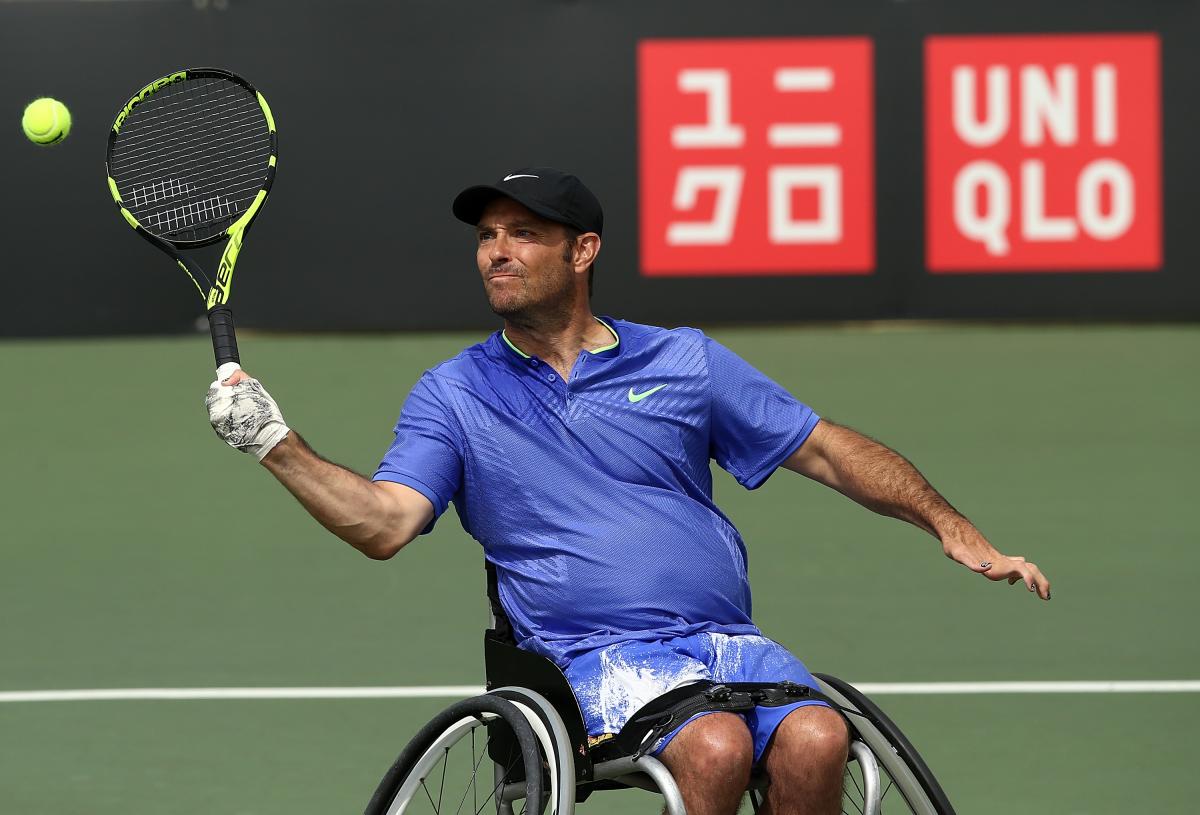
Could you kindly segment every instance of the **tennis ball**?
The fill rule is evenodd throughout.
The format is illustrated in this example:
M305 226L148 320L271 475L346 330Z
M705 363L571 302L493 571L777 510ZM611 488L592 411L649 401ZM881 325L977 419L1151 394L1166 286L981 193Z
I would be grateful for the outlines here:
M57 100L43 97L31 102L25 109L22 119L22 128L27 138L36 144L45 146L55 144L66 138L70 131L71 123L70 113L64 104Z

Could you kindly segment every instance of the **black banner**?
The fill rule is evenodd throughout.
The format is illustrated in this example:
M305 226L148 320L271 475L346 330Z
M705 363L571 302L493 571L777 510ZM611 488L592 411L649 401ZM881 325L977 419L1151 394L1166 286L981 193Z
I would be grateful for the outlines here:
M142 84L180 67L224 66L253 80L270 102L278 125L280 157L276 185L242 252L230 299L240 326L287 330L388 330L492 327L473 258L473 232L450 215L450 199L467 184L494 181L513 168L545 163L576 172L607 208L604 244L596 276L595 311L661 324L899 318L1195 319L1200 316L1200 251L1192 224L1200 165L1193 143L1200 95L1200 4L1092 2L965 4L944 0L758 3L516 0L510 2L300 3L232 0L221 3L58 2L0 3L0 98L11 122L1 130L6 276L17 303L0 331L9 336L191 331L203 308L191 285L168 259L134 236L117 214L104 180L104 143L117 109ZM1023 34L1153 34L1159 48L1161 93L1161 191L1157 268L932 272L928 252L926 47L931 35ZM870 45L871 260L865 272L694 276L643 275L639 153L639 43L690 38L860 38ZM43 94L64 100L74 115L73 133L62 145L40 148L25 141L17 121L25 103ZM1031 202L1013 187L1011 229L1056 229L1052 211L1067 211L1047 192L1043 224L1029 222ZM1110 143L1127 132L1112 134L1094 100L1077 108L1081 121ZM1111 182L1096 217L1110 224L1118 187ZM1085 99L1092 75L1081 68L1078 93Z

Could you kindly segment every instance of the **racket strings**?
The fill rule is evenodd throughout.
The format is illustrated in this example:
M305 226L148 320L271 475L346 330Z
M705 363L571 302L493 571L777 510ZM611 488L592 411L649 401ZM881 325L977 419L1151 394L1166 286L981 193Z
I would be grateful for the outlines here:
M161 178L139 185L131 186L131 200L126 202L132 211L145 211L146 207L159 204L179 197L196 195L199 191L195 184L185 179L171 178ZM245 192L258 190L257 183L234 188L230 184L222 182L221 187L226 195L235 195ZM232 168L228 173L216 173L209 178L215 181L223 176L241 172Z
M154 125L124 130L121 135L122 160L137 159L188 142L209 131L219 122L224 129L244 128L250 125L266 130L265 120L259 106L247 97L234 103L206 107L178 108L170 119L160 118Z
M240 98L231 98L198 106L191 104L174 103L145 111L138 110L139 118L127 121L120 134L128 147L134 147L148 138L157 140L165 124L173 134L187 131L189 124L218 116L241 112L252 113L261 113L257 103L253 101L253 97L244 96Z
M173 234L190 227L197 227L214 222L230 223L248 208L250 202L255 198L254 194L242 197L213 196L206 199L196 200L170 208L157 211L147 217L147 225L153 227L156 234Z
M181 112L194 114L236 106L240 107L253 98L243 86L227 84L234 92L223 94L218 98L213 98L211 93L201 93L204 106L198 106L195 94L201 84L222 81L208 78L195 78L169 86L143 101L135 109L136 117L127 119L122 129L122 134L151 128L163 120L179 118Z
M114 159L114 168L119 167L123 174L137 173L140 167L158 163L171 156L179 153L181 148L186 149L196 141L197 135L180 133L146 146L146 149L123 151L118 160ZM236 141L252 142L261 142L266 128L260 113L256 120L248 118L244 121L230 121L222 122L222 129L228 138L228 144L222 146L232 146Z
M240 156L234 160L226 160L228 149L238 148L249 143L248 139L233 140L229 145L223 145L218 149L196 152L192 154L193 163L189 168L190 172L204 176L213 184L223 177L245 172L249 169L261 169L270 155L267 147L253 153ZM155 162L154 166L148 166L140 171L127 170L121 173L124 183L132 187L160 182L164 180L159 173L161 162ZM262 172L258 172L258 177L261 181Z
M250 97L243 91L241 98L234 97L221 101L200 103L189 95L187 102L177 101L155 107L156 98L152 97L141 104L126 122L118 138L119 150L115 150L112 160L114 166L122 166L146 157L163 158L161 154L181 145L186 146L202 138L211 136L215 125L220 124L226 129L237 122L236 116L241 116L249 121L263 121L257 105L249 106ZM156 111L168 110L167 114L154 115ZM165 93L180 88L172 85ZM183 85L194 84L201 80L193 80Z
M248 209L265 181L271 149L270 131L256 96L242 85L215 77L190 78L166 87L134 108L114 140L110 154L110 171L124 202L135 218L154 234L172 240L204 240L222 232Z
M137 129L136 124L128 128L127 138L121 138L110 163L115 172L134 181L143 180L161 165L211 153L206 147L229 153L259 144L261 148L257 153L266 154L269 148L265 120L255 100L243 91L240 110L221 110L218 106L211 109L193 104L191 108L179 110L170 122L161 119L156 126ZM139 134L143 137L140 142L133 141Z

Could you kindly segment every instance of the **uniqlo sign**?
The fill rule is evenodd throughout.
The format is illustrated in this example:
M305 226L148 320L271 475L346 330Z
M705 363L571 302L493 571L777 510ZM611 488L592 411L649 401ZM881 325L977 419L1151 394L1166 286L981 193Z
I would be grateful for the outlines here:
M652 40L640 42L638 58L641 237L641 269L647 275L867 274L874 267L872 45L867 38L793 38L789 39Z
M932 36L925 42L927 266L932 272L1032 271L1126 269L1158 269L1161 264L1160 77L1158 36L1151 34L1100 34L1096 35Z

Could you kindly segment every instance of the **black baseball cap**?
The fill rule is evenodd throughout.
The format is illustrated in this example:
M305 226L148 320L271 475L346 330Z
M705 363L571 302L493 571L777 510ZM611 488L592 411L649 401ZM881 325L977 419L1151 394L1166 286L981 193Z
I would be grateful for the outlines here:
M500 195L511 198L542 217L577 228L582 231L603 234L603 212L600 202L592 192L574 175L550 167L529 167L511 171L493 185L480 185L469 187L457 195L451 209L458 219L473 226L477 225L486 205Z

